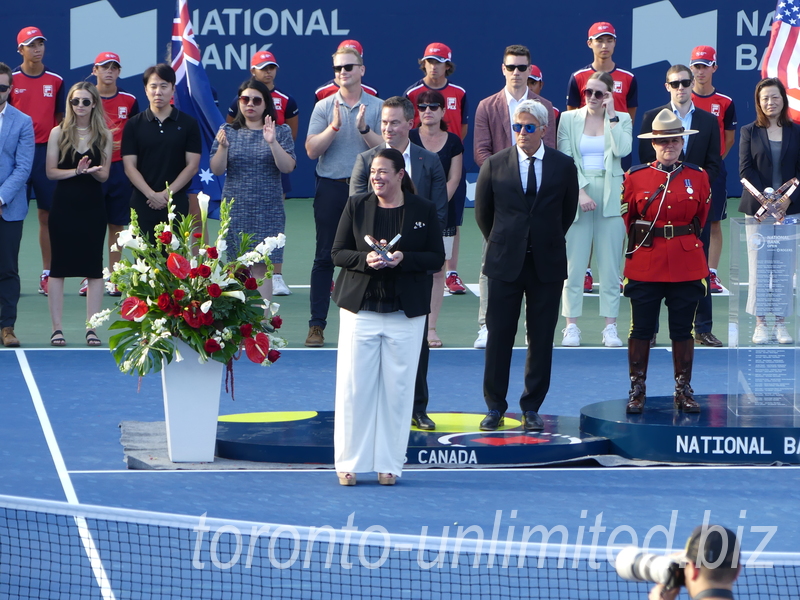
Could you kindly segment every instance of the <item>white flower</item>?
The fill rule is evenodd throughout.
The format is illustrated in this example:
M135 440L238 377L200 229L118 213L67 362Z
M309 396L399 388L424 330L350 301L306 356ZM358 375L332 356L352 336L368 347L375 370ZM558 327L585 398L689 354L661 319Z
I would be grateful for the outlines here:
M244 254L236 259L239 262L249 267L255 263L260 262L264 259L263 258L262 254L256 251L252 251Z
M168 214L168 221L171 223L176 217L176 213L172 212L171 212L169 213Z
M278 236L265 238L261 243L256 246L255 251L265 256L269 256L275 249L285 247L286 236L281 232Z
M207 194L201 192L197 194L198 203L201 211L202 218L205 219L208 213L208 209L210 198Z
M89 327L93 329L98 327L104 323L109 317L113 310L109 308L96 313L89 319L88 323Z
M132 268L141 273L146 275L150 271L151 267L142 259L138 258Z
M102 273L103 279L109 280L108 279L110 278L111 274L110 270L106 267L104 267Z
M279 303L271 302L269 306L269 310L272 315L276 315L278 312L280 308L280 304Z
M117 240L117 245L126 248L139 249L141 246L139 239L134 236L133 235L130 230L123 230L118 233Z
M204 248L200 248L198 251L198 254L202 256L205 256L207 252L208 251Z
M170 242L170 246L173 251L179 249L180 244L177 235L173 235Z
M153 321L153 331L158 334L160 334L165 331L165 326L168 321L164 318L160 318Z
M233 333L229 327L225 327L222 332L221 336L222 340L228 341L232 339L233 335Z
M224 291L226 292L222 292L222 295L236 298L243 302L245 301L245 296L243 292L241 291Z
M193 268L197 268L198 264L196 257L193 257L190 261L190 267Z
M217 244L216 247L218 251L218 252L222 252L226 251L227 247L227 243L226 240L221 237L217 240Z
M212 300L209 300L201 304L201 310L204 314L208 312L211 308L212 304Z
M112 252L119 252L119 249L116 243L115 243L108 249Z

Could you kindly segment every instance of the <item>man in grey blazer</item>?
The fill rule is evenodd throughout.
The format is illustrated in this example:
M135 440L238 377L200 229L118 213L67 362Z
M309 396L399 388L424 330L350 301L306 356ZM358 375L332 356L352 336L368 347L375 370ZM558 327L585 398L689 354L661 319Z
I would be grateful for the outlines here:
M413 126L415 114L415 107L407 97L394 96L384 102L381 115L381 133L387 147L395 148L403 154L407 170L410 174L418 195L431 201L435 204L440 227L444 228L446 220L448 204L446 177L438 155L410 142L408 133ZM423 335L414 396L414 407L412 415L412 424L423 430L435 430L435 424L427 415L428 394L427 375L429 352L426 322L425 331ZM372 191L369 174L371 161L375 155L385 145L379 145L358 155L350 180L350 195ZM433 290L441 294L443 290Z
M12 83L12 70L4 63L0 63L0 325L3 346L17 348L20 344L14 332L20 293L20 280L18 268L18 260L24 220L28 210L26 183L32 167L34 152L34 132L31 118L7 103Z

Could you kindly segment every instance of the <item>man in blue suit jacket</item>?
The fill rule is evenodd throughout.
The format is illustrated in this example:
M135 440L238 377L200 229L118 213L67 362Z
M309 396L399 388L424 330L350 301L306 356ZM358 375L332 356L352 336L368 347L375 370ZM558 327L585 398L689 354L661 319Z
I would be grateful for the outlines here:
M438 155L410 142L408 133L413 126L416 109L409 99L405 97L394 96L384 102L381 117L381 134L385 142L385 146L394 148L403 154L418 196L432 201L436 207L440 228L444 229L447 215L448 203L445 174ZM429 397L427 378L429 351L427 336L428 325L426 321L417 373L412 418L412 424L423 430L435 430L435 423L427 416L427 408ZM372 190L369 174L371 162L378 151L385 147L383 143L358 155L350 179L350 196Z
M7 347L19 347L19 342L14 333L20 290L18 259L23 229L23 223L28 211L26 185L32 166L34 151L34 132L31 118L7 103L12 81L12 70L5 64L0 62L0 324L3 345Z

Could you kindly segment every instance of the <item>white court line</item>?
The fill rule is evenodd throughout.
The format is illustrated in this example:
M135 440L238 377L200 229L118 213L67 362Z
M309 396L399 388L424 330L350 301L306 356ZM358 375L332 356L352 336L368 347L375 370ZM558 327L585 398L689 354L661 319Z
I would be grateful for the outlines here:
M328 468L306 469L132 469L110 470L74 470L69 473L74 474L194 474L211 473L215 474L228 473L234 474L305 473L319 473L330 475L334 470L332 466ZM641 472L685 470L689 471L708 470L762 470L773 465L704 465L668 466L654 465L652 466L586 467L564 467L558 468L550 467L546 468L547 472L581 472L610 473L622 471L632 471ZM462 473L471 472L494 473L542 472L544 467L510 467L504 468L441 468L405 469L403 473L440 473L455 472ZM780 468L786 468L785 464Z
M27 386L60 482L68 503L73 504L80 504L54 433L39 390L26 357L24 350L15 350L19 365ZM81 517L74 517L82 544L89 560L91 568L105 600L116 600L111 585L85 518Z

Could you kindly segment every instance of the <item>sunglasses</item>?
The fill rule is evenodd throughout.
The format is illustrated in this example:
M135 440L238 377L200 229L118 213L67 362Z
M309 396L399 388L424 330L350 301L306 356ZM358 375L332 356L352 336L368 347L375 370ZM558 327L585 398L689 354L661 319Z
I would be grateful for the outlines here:
M11 87L10 85L0 85L0 93L4 93L8 91Z
M523 72L529 69L530 65L523 65L503 64L507 72L513 73L515 69L520 70L518 71Z
M524 129L525 133L531 134L535 132L538 126L534 124L525 124L513 123L512 126L512 130L516 133L520 133Z
M598 90L593 90L588 88L583 91L584 97L588 99L593 97L596 99L600 100L604 98L605 92Z
M657 138L652 140L653 143L657 145L669 145L683 143L683 138Z
M359 64L354 63L352 64L342 65L338 66L334 65L333 68L334 72L338 74L339 73L343 70L347 72L351 72L355 66L362 66Z
M73 98L69 101L71 105L76 107L82 104L84 107L88 107L92 104L92 100L84 98L82 99L77 98Z
M244 105L252 104L255 108L261 106L263 102L263 98L259 97L250 96L246 96L242 95L243 96L239 96L239 102Z
M692 86L692 79L681 79L683 80L669 81L666 83L673 89L677 89L680 87L688 88Z
M431 111L435 111L439 109L442 105L439 103L432 103L424 104L426 103L422 103L417 105L420 112L423 112L430 108Z

